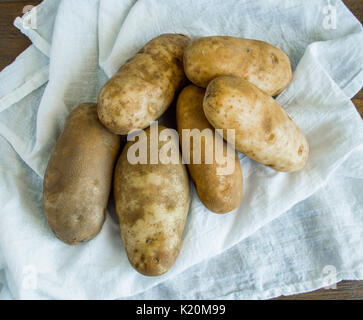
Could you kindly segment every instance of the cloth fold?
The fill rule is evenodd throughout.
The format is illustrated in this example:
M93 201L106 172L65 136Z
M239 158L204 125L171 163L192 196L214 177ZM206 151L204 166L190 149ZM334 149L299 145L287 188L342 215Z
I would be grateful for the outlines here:
M363 201L357 192L361 183L362 159L363 128L361 119L350 99L361 88L363 81L362 26L340 1L304 1L300 0L256 1L213 1L141 0L137 1L97 0L46 0L35 9L37 29L25 29L20 17L14 23L34 43L10 66L0 73L0 208L0 268L1 298L85 298L100 299L133 297L164 298L268 298L278 295L312 290L345 278L362 278L363 252L359 239L363 237L362 218ZM305 170L290 174L276 172L240 155L244 178L244 200L235 212L222 216L212 214L201 204L192 186L192 201L180 255L172 269L162 277L148 278L136 273L129 264L111 208L101 233L93 240L75 247L68 247L55 238L48 226L41 207L42 181L51 150L63 128L66 116L81 102L97 101L98 92L107 79L151 38L166 32L184 33L192 37L223 34L267 41L283 49L290 57L294 71L293 80L277 99L306 135L311 146L311 155ZM324 28L324 7L329 4L336 8L337 29ZM326 280L321 272L325 265L334 265L336 278Z

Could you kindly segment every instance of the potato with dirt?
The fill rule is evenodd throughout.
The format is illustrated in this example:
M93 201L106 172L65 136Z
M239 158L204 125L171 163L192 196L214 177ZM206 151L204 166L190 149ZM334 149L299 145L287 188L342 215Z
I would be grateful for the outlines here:
M104 222L108 200L112 184L112 176L120 145L120 137L108 131L100 122L97 115L97 106L93 103L84 103L73 110L67 118L64 129L53 150L44 176L43 193L43 208L50 227L58 238L67 244L75 245L95 237L100 231Z
M221 214L230 212L238 207L242 199L243 183L243 179L242 172L238 156L233 149L233 155L231 171L224 173L218 171L226 165L215 156L216 148L210 149L216 142L216 134L213 127L209 123L204 114L203 107L203 101L205 90L190 84L180 93L177 103L177 122L180 141L182 146L183 154L188 153L188 170L195 184L199 198L204 205L212 212ZM226 159L227 144L223 142L223 159ZM184 139L184 135L190 130L190 140ZM207 141L208 137L202 134L211 132L210 141ZM209 161L207 152L211 152L212 157L212 161ZM200 139L197 147L196 139ZM199 154L196 158L194 151ZM202 160L196 163L195 159ZM184 152L184 147L189 149ZM193 150L195 146L198 150Z
M185 167L182 163L177 136L170 139L162 139L162 134L166 132L164 126L156 126L158 133L155 135L151 132L155 127L142 131L137 141L128 141L117 163L114 179L114 192L116 212L118 217L122 240L129 260L134 269L145 276L158 276L163 274L171 268L178 256L181 248L183 232L188 214L190 202L190 188L188 175ZM150 150L155 147L154 151L161 155L169 143L176 152L176 161L168 163L159 160L151 161ZM141 145L142 137L146 142L144 150ZM144 153L146 158L141 158ZM153 145L157 141L157 146Z
M235 130L235 139L230 139L226 138L239 151L248 157L278 171L289 172L298 171L304 168L307 162L309 154L309 145L307 140L303 133L278 103L271 97L246 80L235 76L220 76L211 81L207 88L203 104L204 111L207 118L213 127L220 129L231 129Z
M185 72L189 80L199 87L206 88L211 80L219 76L228 75L235 75L247 80L269 95L274 96L281 92L290 83L292 76L290 61L287 55L280 49L266 42L255 40L226 36L213 36L209 37L203 37L193 41L184 52L184 66Z
M187 36L179 34L162 34L149 42L131 59L124 64L119 70L104 86L99 94L98 103L98 113L100 121L111 131L117 134L125 135L132 131L145 128L149 126L151 122L157 119L165 112L172 102L176 93L185 85L186 79L183 68L183 58L184 50L191 41Z

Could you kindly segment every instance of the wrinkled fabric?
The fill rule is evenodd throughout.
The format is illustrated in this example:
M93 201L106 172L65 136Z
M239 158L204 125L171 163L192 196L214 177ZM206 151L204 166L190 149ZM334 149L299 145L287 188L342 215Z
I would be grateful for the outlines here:
M14 24L34 42L14 63L0 73L0 293L0 297L6 299L101 299L134 298L164 299L179 298L232 298L257 299L308 291L332 284L342 279L361 279L363 274L363 252L361 242L363 231L362 201L359 192L362 183L363 135L362 121L350 99L361 88L363 81L363 28L341 1L291 0L267 1L165 1L70 0L64 1L46 0L29 14L36 16L37 29L26 29L22 18L17 18ZM63 128L66 116L81 102L97 102L98 92L107 79L148 41L161 33L184 33L193 38L210 35L228 35L264 40L284 50L290 57L294 73L292 83L278 96L277 100L305 133L310 144L310 157L305 170L295 173L278 173L239 154L244 176L244 198L239 208L228 215L214 215L201 204L192 185L192 200L180 255L171 270L161 277L149 278L138 274L129 264L111 206L101 232L97 237L76 247L67 246L55 238L47 223L41 206L43 176L52 149ZM336 10L336 29L326 24L328 5Z

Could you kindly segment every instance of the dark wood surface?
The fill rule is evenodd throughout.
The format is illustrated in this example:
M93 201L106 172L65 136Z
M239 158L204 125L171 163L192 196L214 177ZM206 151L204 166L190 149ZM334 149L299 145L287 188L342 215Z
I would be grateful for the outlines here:
M20 1L14 0L10 1L6 0L0 0L0 70L15 60L16 56L26 49L30 44L29 39L21 33L18 29L13 26L13 22L16 17L22 15L23 9L26 5L35 5L40 3L42 1Z
M30 41L13 26L13 22L16 17L22 15L24 6L29 5L35 5L40 3L42 1L0 0L0 71L15 60L16 56L26 49L30 45ZM313 292L291 296L276 298L279 299L300 299L304 300L311 299L363 299L363 281L343 281L338 284L336 289L321 289ZM363 0L345 0L343 1L358 19L362 22L363 20ZM363 116L363 89L352 100L360 114Z

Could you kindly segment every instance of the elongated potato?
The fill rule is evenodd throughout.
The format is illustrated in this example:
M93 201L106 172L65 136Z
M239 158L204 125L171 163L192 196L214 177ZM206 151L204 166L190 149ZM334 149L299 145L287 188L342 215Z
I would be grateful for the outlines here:
M112 182L112 173L120 146L120 137L109 132L98 120L96 103L85 103L77 107L68 117L63 132L57 142L53 151L45 173L43 189L43 207L49 225L59 239L68 244L74 245L92 238L98 234L105 220L105 213Z
M225 166L218 162L215 156L216 151L213 147L213 163L206 162L206 142L205 138L201 139L200 146L199 156L201 160L199 164L193 163L195 159L192 147L196 145L194 140L197 136L195 134L189 146L190 160L188 166L189 171L195 184L198 195L202 203L211 211L217 213L227 213L237 208L242 198L242 192L243 178L240 163L236 152L233 152L233 172L226 174L220 174L217 169ZM202 133L204 129L209 129L212 134L212 141L215 141L215 136L214 129L209 123L204 114L203 107L203 101L205 90L192 85L188 85L181 93L178 98L177 107L177 122L180 140L183 147L183 131L196 129ZM226 157L227 144L224 141L224 152L223 156Z
M109 130L117 134L126 134L133 130L146 128L153 121L160 117L170 105L177 91L181 89L184 84L186 79L183 69L183 56L184 50L191 40L187 37L179 34L163 34L147 43L145 47L135 56L120 68L118 72L107 82L100 92L98 102L98 114L101 121Z
M213 36L198 39L192 42L190 46L185 50L184 59L184 66L185 72L190 81L196 85L201 87L206 88L210 81L218 76L229 75L239 76L252 83L260 89L270 95L273 96L281 92L289 83L292 77L292 73L289 58L283 51L265 42L254 40L225 36Z
M307 161L309 153L309 145L304 135L294 122L277 102L272 98L252 84L238 77L232 76L222 76L211 81L207 88L203 104L205 114L210 123L216 128L231 129L235 129L235 141L228 141L235 145L236 149L247 156L276 170L288 172L301 170L305 165Z
M147 138L147 164L130 164L129 159L130 155L143 152L133 150L138 142L128 142L125 147L117 163L114 180L114 191L116 210L119 221L121 235L130 263L139 273L149 276L158 276L168 271L174 263L180 251L183 232L190 204L190 190L188 177L186 169L181 160L177 138L170 140L177 153L177 160L175 164L163 164L159 162L150 165L150 127L144 131ZM159 146L155 149L158 153L168 142L159 140ZM159 133L166 128L159 125ZM160 136L156 135L152 141L156 142Z

